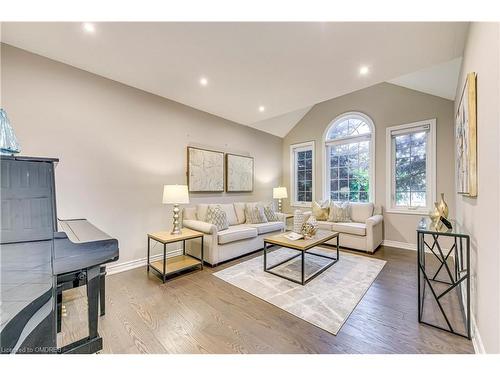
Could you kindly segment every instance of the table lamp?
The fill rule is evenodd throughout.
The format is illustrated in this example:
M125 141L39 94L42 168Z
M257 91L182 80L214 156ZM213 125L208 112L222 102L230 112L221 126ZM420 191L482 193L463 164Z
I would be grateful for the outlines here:
M275 187L277 188L273 188L273 197L274 199L278 199L278 211L281 212L282 212L282 199L288 198L287 197L287 191L286 187Z
M188 204L189 200L188 185L164 185L163 196L163 204L174 204L173 213L173 229L171 234L181 234L181 231L179 227L179 204Z

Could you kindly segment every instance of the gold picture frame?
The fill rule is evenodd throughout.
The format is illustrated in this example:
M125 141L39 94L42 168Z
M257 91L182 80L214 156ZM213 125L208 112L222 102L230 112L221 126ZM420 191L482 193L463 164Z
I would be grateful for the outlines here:
M467 74L466 80L461 95L455 118L455 129L456 154L457 193L469 197L477 197L477 124L476 101L476 73L472 72Z

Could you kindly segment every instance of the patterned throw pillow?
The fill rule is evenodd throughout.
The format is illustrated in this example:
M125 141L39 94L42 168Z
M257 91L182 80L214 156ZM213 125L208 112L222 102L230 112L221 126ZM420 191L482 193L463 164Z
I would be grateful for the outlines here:
M272 204L266 204L268 205L263 205L264 213L268 222L271 222L280 221L280 220L274 209Z
M325 221L328 219L329 215L330 206L330 202L331 201L327 200L326 201L319 203L315 201L312 204L312 213L315 218L320 221Z
M254 206L247 206L245 210L246 218L246 222L250 224L257 224L264 223L268 222L268 221L264 212L264 208L261 206L256 205Z
M349 202L331 202L330 207L330 211L328 219L328 221L335 222L351 222L351 220L349 210Z
M226 213L223 211L221 207L217 205L218 206L209 206L207 210L206 219L205 221L212 224L216 226L218 231L224 230L228 228L229 226Z

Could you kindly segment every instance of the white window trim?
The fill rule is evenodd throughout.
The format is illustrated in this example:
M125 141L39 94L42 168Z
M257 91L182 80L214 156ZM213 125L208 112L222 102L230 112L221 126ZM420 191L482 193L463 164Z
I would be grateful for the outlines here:
M436 118L386 128L386 208L385 212L390 213L417 215L427 214L431 210L436 199ZM391 132L397 130L403 130L426 125L429 125L429 139L428 150L430 150L430 155L426 154L426 162L427 160L426 172L429 171L428 182L428 191L430 194L427 207L417 208L409 208L393 207L393 202L392 198L393 194L394 182L393 154L392 139Z
M315 199L315 142L313 141L306 142L295 144L290 145L290 180L291 202L291 207L312 207L312 202L296 202L295 185L295 178L296 174L295 165L294 160L295 162L294 154L295 150L303 148L312 150L312 187L311 185L312 193L312 201L316 200Z
M369 202L375 203L375 165L376 167L375 158L376 153L375 150L375 137L376 135L375 130L375 125L372 119L367 115L361 112L355 111L352 111L343 113L330 122L323 134L323 141L324 143L322 149L322 179L323 177L322 195L324 200L330 199L329 163L327 150L329 145L335 143L335 142L340 143L354 138L363 137L363 135L343 138L344 139L338 141L327 140L328 134L333 124L346 117L359 117L369 125L371 129L370 140L370 171L369 182L370 186L369 195Z

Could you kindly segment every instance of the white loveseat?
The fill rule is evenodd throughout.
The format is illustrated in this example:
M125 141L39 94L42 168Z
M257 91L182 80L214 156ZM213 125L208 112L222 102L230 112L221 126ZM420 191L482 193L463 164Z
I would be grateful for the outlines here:
M262 249L264 237L276 232L284 231L286 220L284 214L276 213L281 221L275 221L259 224L250 224L246 223L245 208L247 204L253 205L257 202L237 202L239 203L217 204L225 211L229 224L229 228L218 232L216 225L205 222L207 211L209 204L199 204L193 207L187 207L183 209L182 216L182 223L184 227L199 231L204 233L204 260L213 266L221 262L225 261ZM200 247L200 239L186 242L187 252L199 257Z
M339 232L339 245L342 247L373 253L379 247L383 240L383 217L379 209L375 209L373 203L353 203L350 203L350 217L353 222L340 222L318 221L319 228L332 231ZM335 239L330 243L335 244Z

